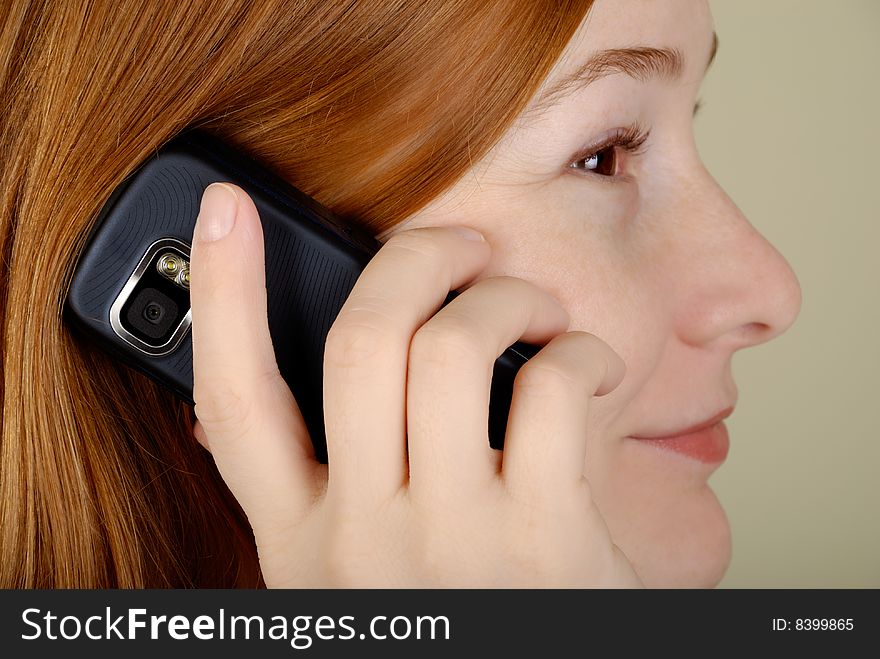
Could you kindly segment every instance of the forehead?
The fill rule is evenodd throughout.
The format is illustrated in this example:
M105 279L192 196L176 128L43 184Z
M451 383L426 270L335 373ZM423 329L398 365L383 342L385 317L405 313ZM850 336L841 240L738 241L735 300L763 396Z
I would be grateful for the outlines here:
M686 77L702 76L705 65L704 54L710 50L713 30L712 17L706 0L596 0L586 18L575 33L545 82L542 89L574 70L596 52L604 50L644 46L656 48L676 48L686 56Z

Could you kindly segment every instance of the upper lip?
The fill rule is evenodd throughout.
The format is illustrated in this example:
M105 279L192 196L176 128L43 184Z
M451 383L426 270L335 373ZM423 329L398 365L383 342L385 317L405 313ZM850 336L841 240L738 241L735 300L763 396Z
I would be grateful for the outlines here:
M694 433L713 426L719 422L731 415L735 407L729 406L711 417L703 421L689 427L669 432L664 432L656 434L636 435L631 435L632 438L639 439L666 439Z

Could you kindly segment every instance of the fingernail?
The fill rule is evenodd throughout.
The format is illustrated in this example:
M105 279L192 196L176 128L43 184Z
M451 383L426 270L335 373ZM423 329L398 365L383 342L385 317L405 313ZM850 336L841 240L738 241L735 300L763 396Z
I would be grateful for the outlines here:
M204 191L194 233L196 239L205 242L215 241L224 237L232 230L237 212L238 202L236 193L231 187L222 183L212 183Z
M471 228L463 226L452 226L451 229L459 235L468 240L481 242L485 241L484 236L479 232Z

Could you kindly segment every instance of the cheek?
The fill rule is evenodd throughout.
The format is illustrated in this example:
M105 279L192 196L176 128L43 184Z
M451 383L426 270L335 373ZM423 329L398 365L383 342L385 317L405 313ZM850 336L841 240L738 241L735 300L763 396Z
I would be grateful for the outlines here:
M608 343L628 364L624 381L612 394L591 401L586 473L599 508L613 536L647 585L674 587L708 587L716 585L726 571L730 555L730 529L723 510L706 482L705 474L665 462L654 450L622 439L644 421L638 407L645 391L672 367L664 359L673 337L669 298L655 259L649 259L644 239L617 224L595 223L582 216L576 231L570 216L542 221L511 212L503 230L495 234L493 259L483 276L506 274L530 280L555 295L572 315L570 330L589 331Z
M622 438L637 428L642 416L639 406L640 396L670 365L663 360L672 338L671 299L657 254L653 234L633 221L634 203L628 195L603 201L609 208L585 207L584 195L525 195L490 194L488 189L469 198L466 210L460 205L455 212L426 214L416 225L467 223L482 231L492 245L491 260L479 279L500 275L517 276L533 283L555 296L571 314L570 330L590 331L610 345L627 363L626 379L614 392L591 402L586 471L597 504L615 540L648 586L714 586L724 574L730 557L730 530L725 516L703 475L684 475L680 469L666 465L643 447L629 446Z
M564 205L553 213L549 203L508 208L503 224L492 224L485 228L493 249L491 260L479 278L501 275L516 276L531 282L553 295L571 315L570 331L586 331L605 341L627 364L625 380L613 393L593 401L590 424L594 435L600 436L613 431L616 420L657 368L668 342L670 324L662 290L658 290L650 260L641 258L643 251L633 241L625 224L595 219L584 212L578 215Z
M487 236L494 249L489 265L481 277L503 274L523 278L541 287L556 297L571 314L572 328L593 332L609 342L624 329L623 317L631 316L633 307L638 304L640 286L633 279L636 274L628 257L625 231L606 218L600 220L583 209L579 214L570 203L543 195L530 203L510 204L502 214L503 220L487 225Z

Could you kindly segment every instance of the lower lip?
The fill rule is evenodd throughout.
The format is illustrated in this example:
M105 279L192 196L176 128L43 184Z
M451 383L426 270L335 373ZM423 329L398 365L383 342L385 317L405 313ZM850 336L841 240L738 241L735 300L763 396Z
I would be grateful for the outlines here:
M729 449L729 437L727 429L723 422L719 422L710 427L694 433L666 438L631 438L651 445L662 450L673 451L707 464L715 464L723 462L727 456Z

